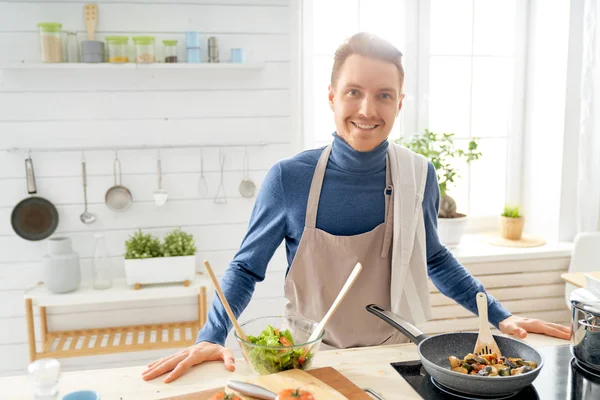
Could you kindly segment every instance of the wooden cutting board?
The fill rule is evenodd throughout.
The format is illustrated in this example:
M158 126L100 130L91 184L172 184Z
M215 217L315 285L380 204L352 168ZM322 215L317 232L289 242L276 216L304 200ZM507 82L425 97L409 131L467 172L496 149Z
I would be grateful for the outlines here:
M314 395L316 400L346 400L369 400L372 398L335 369L331 367L326 367L305 371L295 369L274 374L256 377L248 380L247 381L264 387L276 393L280 390L288 388L301 388L309 391ZM192 393L174 397L169 397L161 400L208 400L213 395L226 389L222 387ZM245 399L252 399L248 397L240 396ZM226 392L232 392L229 388Z

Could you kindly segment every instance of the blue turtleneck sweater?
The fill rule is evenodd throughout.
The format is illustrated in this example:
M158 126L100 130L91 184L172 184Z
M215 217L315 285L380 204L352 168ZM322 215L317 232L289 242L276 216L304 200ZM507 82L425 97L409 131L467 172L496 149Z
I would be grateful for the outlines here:
M285 240L288 265L288 272L303 234L308 196L314 171L322 149L303 151L292 158L279 161L269 171L259 191L251 216L248 230L237 253L223 276L221 283L222 289L236 317L240 315L250 301L255 288L255 284L264 280L268 263L281 242ZM370 152L357 152L335 133L332 148L323 183L317 214L317 228L337 236L349 236L368 232L384 221L385 202L384 198L387 140ZM437 219L440 197L436 174L433 166L430 162L422 207L425 225L428 274L439 291L454 300L473 313L477 313L476 294L486 289L454 257L450 251L440 243L437 234ZM206 341L223 345L232 325L219 299L215 296L206 324L198 334L197 342ZM489 294L489 321L497 327L499 322L511 315Z

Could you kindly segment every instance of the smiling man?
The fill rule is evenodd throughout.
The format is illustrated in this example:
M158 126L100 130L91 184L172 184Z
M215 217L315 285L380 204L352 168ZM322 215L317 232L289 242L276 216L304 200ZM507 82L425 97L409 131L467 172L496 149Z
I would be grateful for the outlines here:
M363 270L326 327L327 334L322 342L331 347L344 348L405 342L406 338L386 323L366 311L364 306L374 303L388 309L413 322L425 321L430 313L427 274L441 292L476 314L476 294L486 290L453 256L438 240L437 219L440 197L436 173L432 164L422 157L387 140L402 105L404 75L401 53L387 41L367 33L360 33L353 36L336 51L329 92L329 103L334 115L336 127L332 144L323 148L305 151L289 159L282 160L271 168L262 185L251 216L248 231L221 282L223 290L236 316L240 315L251 299L256 283L264 280L268 263L281 242L285 239L288 265L285 283L286 313L319 321L327 311L356 263L361 261ZM206 361L223 360L227 369L234 371L233 353L223 345L232 324L216 295L206 324L198 334L197 344L150 364L141 376L147 381L170 371L164 382L173 381L191 367ZM523 338L529 331L569 339L569 328L539 320L513 316L488 294L489 321L503 332Z

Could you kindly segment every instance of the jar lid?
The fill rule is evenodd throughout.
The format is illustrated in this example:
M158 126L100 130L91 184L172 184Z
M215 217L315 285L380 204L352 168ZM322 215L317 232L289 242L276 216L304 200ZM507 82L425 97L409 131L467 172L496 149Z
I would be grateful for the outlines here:
M37 24L37 27L41 28L42 31L47 32L60 32L61 27L62 29L62 24L54 22L41 22Z
M155 38L152 36L136 36L132 38L135 44L154 44Z
M129 37L125 36L108 36L104 39L109 43L114 44L127 44L129 39Z
M177 45L178 41L176 40L163 40L163 44L168 46L172 46Z

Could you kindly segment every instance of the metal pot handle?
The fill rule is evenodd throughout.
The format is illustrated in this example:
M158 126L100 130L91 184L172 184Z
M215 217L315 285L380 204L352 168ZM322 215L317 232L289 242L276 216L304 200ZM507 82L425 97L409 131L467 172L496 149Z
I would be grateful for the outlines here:
M120 186L122 181L121 169L120 160L119 160L117 155L115 151L114 170L114 185L116 186ZM119 172L119 179L117 184L117 182L117 168Z
M418 344L429 337L427 334L422 332L415 326L401 318L397 315L375 304L366 305L366 310L371 313L382 319L397 329L410 339L413 343Z
M590 330L587 328L590 328L594 330L595 331L600 332L600 325L594 325L588 322L584 319L582 319L578 321L579 325L586 327L586 330Z
M25 160L26 170L26 176L28 192L31 196L31 194L37 194L35 179L34 169L32 160L30 156Z

